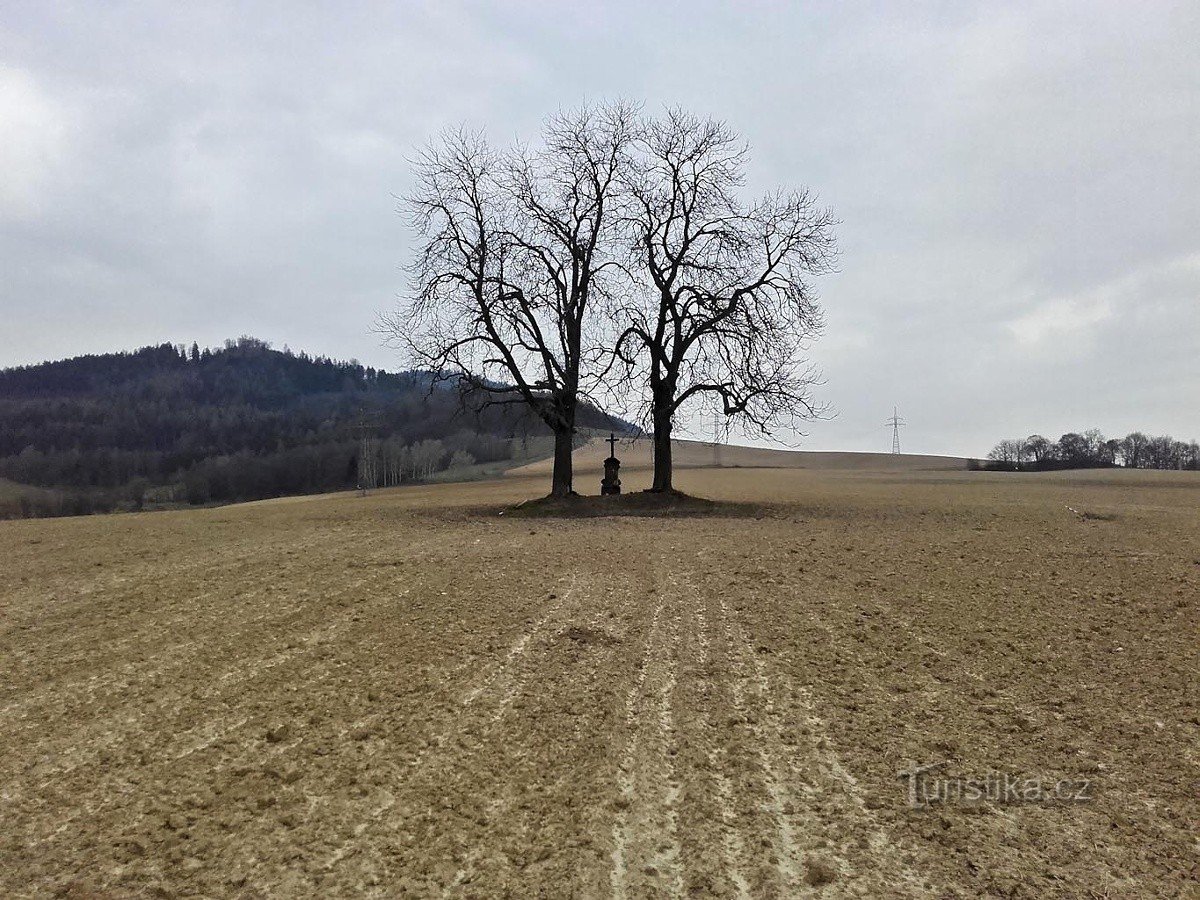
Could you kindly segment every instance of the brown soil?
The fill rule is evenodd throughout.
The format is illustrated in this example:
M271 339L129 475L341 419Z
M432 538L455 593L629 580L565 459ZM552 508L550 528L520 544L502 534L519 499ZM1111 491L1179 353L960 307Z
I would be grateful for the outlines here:
M562 498L546 497L523 501L515 505L493 509L470 510L472 514L489 512L521 518L558 517L650 516L684 517L693 516L741 515L746 516L763 515L763 504L717 501L693 496L679 491L659 492L640 490L625 492L619 495L574 495Z
M717 502L769 506L768 516L479 516L545 491L544 475L185 512L0 523L0 896L412 896L417 897L1180 896L1196 885L1200 661L1200 479L1184 473L1035 476L892 468L683 470L679 487ZM945 762L950 774L1008 773L1091 781L1089 803L984 803L911 811L897 773L915 763ZM631 465L627 488L641 489L647 474Z

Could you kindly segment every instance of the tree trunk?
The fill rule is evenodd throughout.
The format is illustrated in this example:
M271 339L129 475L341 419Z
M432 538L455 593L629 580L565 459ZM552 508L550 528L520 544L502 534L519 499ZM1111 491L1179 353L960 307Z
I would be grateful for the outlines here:
M673 485L671 432L672 422L670 415L662 416L656 415L654 419L654 473L651 492L670 492L674 490Z
M555 445L551 497L567 497L573 493L573 429L555 430Z

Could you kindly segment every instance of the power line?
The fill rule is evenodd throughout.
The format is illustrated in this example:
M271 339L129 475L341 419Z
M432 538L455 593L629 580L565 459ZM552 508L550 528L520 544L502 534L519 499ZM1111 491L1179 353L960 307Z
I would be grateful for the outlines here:
M901 454L899 432L899 428L908 424L898 416L897 410L894 406L893 416L885 422L885 427L891 427L893 432L892 454Z

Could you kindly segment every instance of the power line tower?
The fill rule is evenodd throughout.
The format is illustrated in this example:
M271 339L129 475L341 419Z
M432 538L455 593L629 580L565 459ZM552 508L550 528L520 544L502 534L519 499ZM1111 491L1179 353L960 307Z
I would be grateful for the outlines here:
M901 453L899 432L899 428L907 424L904 420L899 417L896 409L894 406L893 416L885 422L885 427L890 427L893 433L892 448L892 453L897 455Z
M714 411L713 426L713 461L714 467L722 467L723 463L722 454L722 446L720 430L721 428L721 413L718 411Z
M358 438L357 487L361 496L365 497L369 489L377 486L378 480L376 468L375 442L373 436L373 430L375 423L366 418L363 408L359 407L358 418L354 428Z

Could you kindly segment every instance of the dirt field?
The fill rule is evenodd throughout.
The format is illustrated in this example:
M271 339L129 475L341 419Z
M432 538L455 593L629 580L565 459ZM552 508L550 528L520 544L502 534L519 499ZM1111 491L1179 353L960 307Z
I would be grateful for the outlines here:
M492 482L252 504L202 511L0 523L0 896L128 896L701 897L879 896L1162 897L1186 895L1197 887L1200 739L1200 478L1186 473L983 474L956 470L962 461L790 457L790 468L682 469L681 489L741 505L694 517L533 518L501 509L547 488L538 467ZM991 772L1086 783L1089 801L948 803L913 811L900 770L945 761L944 776L982 777ZM597 490L599 453L584 450L580 489ZM631 464L623 473L627 490L645 486L649 474Z

